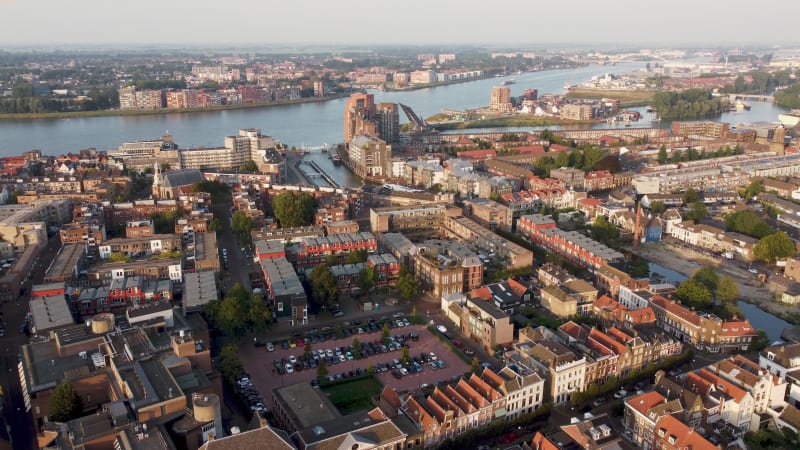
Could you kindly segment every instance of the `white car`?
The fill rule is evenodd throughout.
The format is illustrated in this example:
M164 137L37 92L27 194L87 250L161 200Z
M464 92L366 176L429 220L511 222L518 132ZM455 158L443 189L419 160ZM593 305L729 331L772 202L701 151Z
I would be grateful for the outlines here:
M621 399L627 396L627 392L623 389L614 394L614 398L617 399Z
M289 374L294 373L294 370L292 365L290 364L286 364L285 367L287 373Z
M441 325L437 325L436 329L441 333L446 333L447 331L446 327L445 327Z
M266 345L266 350L270 352L274 351L275 349L274 345L270 342L269 341Z
M438 359L434 352L430 352L429 355L430 360L432 361L436 361Z
M297 362L297 360L296 356L292 355L289 358L290 363L293 364Z
M326 351L325 349L325 355L328 357L333 357L334 355L333 351L331 349L327 349Z

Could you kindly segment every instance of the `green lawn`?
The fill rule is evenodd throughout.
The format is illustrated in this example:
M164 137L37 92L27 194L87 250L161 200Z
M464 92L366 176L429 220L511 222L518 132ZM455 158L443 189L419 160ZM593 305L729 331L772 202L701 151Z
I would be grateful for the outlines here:
M341 383L328 386L323 386L322 390L327 394L331 401L339 410L344 415L350 414L359 410L368 409L372 406L371 397L381 392L382 386L375 376Z

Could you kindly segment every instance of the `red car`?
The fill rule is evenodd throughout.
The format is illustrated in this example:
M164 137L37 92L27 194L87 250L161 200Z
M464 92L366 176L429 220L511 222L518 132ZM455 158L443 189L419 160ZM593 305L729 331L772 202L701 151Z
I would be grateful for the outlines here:
M520 434L516 432L512 431L507 435L503 438L502 442L506 444L508 444L515 441L516 439L520 437Z
M454 341L454 346L460 349L461 349L465 346L459 341Z

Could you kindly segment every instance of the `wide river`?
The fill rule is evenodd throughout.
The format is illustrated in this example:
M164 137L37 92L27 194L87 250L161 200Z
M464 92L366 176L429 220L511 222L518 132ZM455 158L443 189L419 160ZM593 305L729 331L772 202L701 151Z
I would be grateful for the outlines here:
M304 146L318 146L325 143L334 144L343 141L343 111L347 99L337 99L324 102L264 107L264 108L138 116L112 116L60 119L0 120L0 156L14 155L32 149L40 149L46 154L59 154L91 147L101 150L115 149L124 142L156 138L169 133L182 148L203 146L210 147L223 145L223 136L234 134L241 128L255 127L289 145ZM420 117L429 117L444 109L459 110L484 106L489 103L491 87L500 83L498 77L457 84L404 92L375 92L376 102L394 102L408 104ZM606 73L623 74L644 68L646 62L627 62L612 67L595 65L574 69L554 70L513 75L517 82L511 85L511 95L520 95L525 88L537 88L540 94L563 92L565 84L579 84ZM732 123L766 121L776 121L780 109L769 103L752 102L752 111L724 114L720 119ZM652 126L648 120L643 120L633 126ZM668 126L666 122L656 126Z

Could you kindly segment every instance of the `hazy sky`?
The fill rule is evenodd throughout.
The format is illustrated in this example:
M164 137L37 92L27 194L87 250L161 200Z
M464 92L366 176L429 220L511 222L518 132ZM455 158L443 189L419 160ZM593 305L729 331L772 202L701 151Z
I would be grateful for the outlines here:
M635 46L680 43L709 44L800 43L800 1L796 0L492 0L215 0L0 0L0 48L6 45L115 44L256 44L261 45L293 43L344 44L396 43L401 44L483 44L510 43L531 45L554 43L620 43Z

